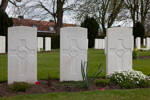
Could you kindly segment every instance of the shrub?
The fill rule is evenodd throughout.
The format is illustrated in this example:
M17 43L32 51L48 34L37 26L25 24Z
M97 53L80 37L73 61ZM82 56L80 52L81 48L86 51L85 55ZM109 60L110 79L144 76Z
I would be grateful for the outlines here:
M110 77L110 81L113 82L118 85L122 88L139 88L148 87L149 85L149 80L150 78L142 73L143 72L137 71L125 71L121 72L117 72L113 74L110 76L108 77Z
M95 84L98 86L105 86L109 84L110 82L110 80L108 79L97 79L94 81L94 85Z
M27 83L23 82L16 82L12 84L9 86L9 88L11 91L20 92L24 92L31 86Z

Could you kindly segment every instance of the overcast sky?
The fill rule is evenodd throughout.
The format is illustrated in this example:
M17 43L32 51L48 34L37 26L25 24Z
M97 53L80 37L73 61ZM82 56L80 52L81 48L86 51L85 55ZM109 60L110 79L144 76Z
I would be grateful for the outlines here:
M75 14L71 13L73 12L65 12L63 18L63 22L65 23L78 24L80 23L76 21L74 17ZM132 24L132 20L130 19L127 20L118 22L116 22L112 25L115 26L119 26L119 25L123 26L132 27L133 25ZM8 14L11 18L13 16L14 17L18 17L13 15L13 14L12 10L15 9L11 6L13 5L9 3L6 11L7 11ZM74 3L74 0L69 0L70 5L73 1ZM47 21L51 20L48 18L49 19L44 19ZM26 18L28 18L28 16L23 16ZM24 1L26 0L22 0ZM1 3L1 0L0 1Z
M63 18L63 22L66 23L71 23L75 24L76 22L73 16L75 15L71 12L65 12ZM14 6L13 8L11 3L9 3L7 9L6 10L7 14L11 17L17 17L17 15L14 15L13 10L14 10ZM71 3L75 0L69 0L69 3ZM48 21L51 20L49 19L51 18L48 18L44 20ZM24 16L26 18L30 18L28 16ZM37 20L39 19L34 19ZM1 0L0 1L1 3ZM24 0L24 1L25 1L26 0Z

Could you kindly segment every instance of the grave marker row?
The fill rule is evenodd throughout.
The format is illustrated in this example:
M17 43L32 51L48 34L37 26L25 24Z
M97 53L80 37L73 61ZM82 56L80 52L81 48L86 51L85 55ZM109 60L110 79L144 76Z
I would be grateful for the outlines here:
M8 84L10 84L14 82L22 82L35 83L37 80L37 44L37 36L37 29L23 26L19 26L21 27L13 27L8 29ZM83 62L87 62L88 38L87 40L87 29L78 27L66 27L68 28L63 28L61 29L60 40L60 81L82 81L81 66L81 61ZM130 28L109 28L107 32L107 36L105 39L105 43L106 65L106 71L107 75L109 75L117 71L123 71L132 70L132 60L133 42L132 29ZM50 42L50 38L46 38L47 41Z

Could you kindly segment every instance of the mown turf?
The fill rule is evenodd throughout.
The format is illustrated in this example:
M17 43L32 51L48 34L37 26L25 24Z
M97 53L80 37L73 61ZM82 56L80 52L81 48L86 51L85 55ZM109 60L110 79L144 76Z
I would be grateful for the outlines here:
M52 78L59 79L59 50L53 50L52 52L44 53L38 53L38 79L46 79L49 73L51 77ZM88 52L88 73L89 77L94 77L96 72L98 71L97 69L100 63L102 66L104 66L104 70L106 66L106 60L105 55L103 50L99 50L89 49ZM138 60L133 60L133 69L141 71L145 74L148 75L150 75L150 59L146 59L142 60L136 59ZM0 81L6 81L7 79L7 55L0 55ZM148 52L140 52L139 55L141 56L146 55L150 55L150 51L146 51ZM104 71L101 75L101 76L105 76L105 70Z
M150 100L150 89L133 89L131 90L108 90L102 91L98 90L94 91L81 92L75 93L68 93L70 92L64 93L66 92L60 93L43 94L38 94L22 95L13 97L1 98L0 99L1 100Z

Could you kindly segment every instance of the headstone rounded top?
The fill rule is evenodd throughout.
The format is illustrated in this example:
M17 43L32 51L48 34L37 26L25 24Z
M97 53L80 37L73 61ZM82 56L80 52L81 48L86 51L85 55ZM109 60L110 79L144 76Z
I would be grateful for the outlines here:
M132 28L130 27L111 27L113 28L108 28L108 30L127 30L131 29L132 31Z
M61 30L65 30L69 31L68 30L76 31L80 30L79 31L83 30L83 31L87 30L87 28L79 27L65 27L61 28Z
M119 30L117 29L122 30L133 29L130 27L112 27L107 29L109 30L113 29L114 30Z
M113 36L117 35L132 35L132 31L133 29L129 27L111 27L113 28L108 28L107 31L108 35L112 35L113 33ZM115 34L116 35L114 35L114 34Z
M21 26L14 26L12 27L7 28L10 29L21 29L19 30L24 29L33 29L37 30L37 28L35 27Z

